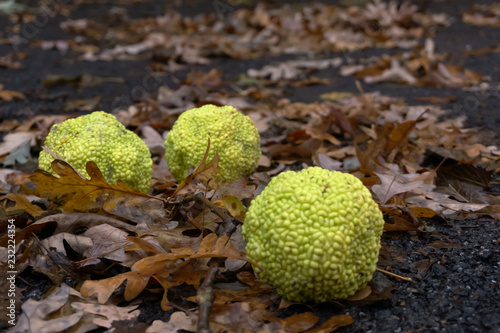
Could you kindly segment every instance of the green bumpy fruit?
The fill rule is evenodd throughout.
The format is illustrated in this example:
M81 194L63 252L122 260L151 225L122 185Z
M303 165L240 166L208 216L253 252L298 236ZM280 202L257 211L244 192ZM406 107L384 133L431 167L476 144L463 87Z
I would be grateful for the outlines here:
M97 111L90 114L67 120L61 123L52 126L44 145L71 165L82 174L87 177L86 166L87 161L94 161L108 182L115 185L119 178L128 186L147 193L150 187L153 165L150 152L147 146L139 136L124 127L114 116L103 111ZM54 159L49 153L44 150L39 155L39 168L56 175L51 167L51 163Z
M334 172L317 167L311 167L299 172L290 171L282 173L273 179L263 191L251 202L241 231L247 240L246 249L248 258L266 270L254 269L261 280L275 287L280 294L291 301L312 301L321 302L333 299L347 298L366 285L372 278L378 258L384 222L383 215L366 187L354 176L340 172Z
M169 169L176 180L180 183L188 174L189 168L198 166L206 151L209 138L210 146L207 161L211 161L217 149L220 159L219 163L220 169L215 178L220 182L233 181L247 176L254 172L261 154L260 145L260 136L253 122L248 116L244 115L231 106L224 106L204 105L204 106L185 111L180 115L167 135L165 141L165 155Z

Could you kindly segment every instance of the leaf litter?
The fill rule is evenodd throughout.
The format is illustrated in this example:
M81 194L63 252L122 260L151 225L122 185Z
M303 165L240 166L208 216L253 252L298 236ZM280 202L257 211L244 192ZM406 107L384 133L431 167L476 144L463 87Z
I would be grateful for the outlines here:
M316 3L296 8L285 6L272 8L262 2L253 10L237 9L221 22L213 13L191 19L171 10L156 18L124 19L103 34L98 32L105 24L92 19L61 21L61 30L84 35L91 42L115 47L66 44L85 61L149 58L159 71L183 71L186 65L207 65L218 55L242 60L264 56L314 54L378 47L407 49L403 53L362 59L355 64L336 58L287 61L246 70L238 80L228 79L221 70L193 71L175 88L162 84L156 96L117 111L120 120L129 127L139 127L156 161L163 155L162 138L182 110L209 103L234 105L253 118L263 139L262 148L266 161L259 162L260 170L247 180L218 185L212 176L218 169L218 158L203 162L177 187L167 169L158 166L150 195L129 189L121 182L110 186L92 161L86 167L91 179L86 179L63 160L55 160L52 167L58 177L37 170L15 180L8 180L9 170L0 180L6 196L2 197L2 217L27 216L26 225L18 226L16 234L18 271L33 269L59 283L39 301L29 300L23 303L19 324L8 332L22 331L28 322L33 332L63 331L82 332L100 327L111 329L116 323L137 321L141 305L149 299L158 300L162 310L170 312L169 321L154 320L145 332L196 330L197 321L208 321L213 331L328 332L354 322L350 315L338 314L322 323L308 304L299 314L270 287L257 280L246 260L240 226L250 200L258 194L269 180L265 175L312 165L353 173L370 188L387 218L386 237L401 237L399 233L429 233L428 222L439 217L458 220L486 216L500 218L500 204L492 191L492 175L500 172L500 155L488 132L465 127L464 117L449 118L450 111L435 105L408 106L404 100L365 91L358 81L358 92L333 92L323 96L324 101L309 103L294 102L282 96L289 85L329 84L325 79L312 80L312 73L338 67L341 75L354 75L365 83L393 82L413 85L461 88L477 86L488 78L451 63L450 55L436 52L432 38L437 28L451 24L446 14L423 14L415 5L375 1L364 6L338 7ZM20 123L5 120L0 126L10 132L0 144L0 162L8 166L10 155L15 165L33 159L51 125L68 117L51 115ZM347 302L362 306L391 298L396 285L378 272L369 286ZM73 77L47 76L45 86L65 85L90 86L123 80L119 78L82 74ZM218 267L213 290L212 316L202 318L200 297L205 296L203 283L218 258L225 258ZM383 243L379 265L387 269L405 262L408 252ZM413 264L410 276L421 280L437 260L429 257ZM438 249L461 248L443 235L434 233L438 239L427 246ZM11 69L21 68L23 59L6 56L0 62ZM0 236L0 258L6 258L8 234ZM3 100L26 97L21 93L3 90ZM70 275L80 292L61 282ZM29 153L24 160L16 156L16 147ZM464 14L464 22L476 24L475 18ZM228 224L236 225L227 236ZM494 13L495 8L476 8ZM422 46L417 40L427 38ZM185 29L199 32L190 35ZM30 143L21 148L20 141Z

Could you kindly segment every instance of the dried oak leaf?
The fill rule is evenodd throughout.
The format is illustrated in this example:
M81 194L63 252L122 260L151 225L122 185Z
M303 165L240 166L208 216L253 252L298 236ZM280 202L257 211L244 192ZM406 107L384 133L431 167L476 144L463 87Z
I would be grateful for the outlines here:
M85 211L96 205L95 200L104 194L108 195L103 207L106 211L110 211L118 204L126 200L128 204L137 203L149 199L164 200L159 198L148 195L140 191L129 188L120 180L114 185L109 184L105 179L96 164L92 161L87 162L86 166L86 170L91 179L89 180L81 176L79 172L66 162L62 160L56 159L51 163L52 169L61 177L56 177L46 171L40 170L35 170L34 174L28 178L37 184L34 194L40 197L46 197L51 199L60 198L66 203L63 207L65 211Z

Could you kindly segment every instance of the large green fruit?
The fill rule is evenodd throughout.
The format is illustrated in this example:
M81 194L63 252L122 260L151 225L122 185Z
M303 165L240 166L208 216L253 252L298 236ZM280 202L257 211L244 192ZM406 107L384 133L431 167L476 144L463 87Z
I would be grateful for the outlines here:
M300 172L287 171L279 175L272 180L260 195L253 200L246 215L242 230L244 236L247 240L246 249L248 258L263 267L265 272L253 267L261 280L275 287L281 295L292 301L324 301L349 297L369 282L376 268L384 222L383 215L368 190L359 179L349 174L329 171L318 167L311 167Z

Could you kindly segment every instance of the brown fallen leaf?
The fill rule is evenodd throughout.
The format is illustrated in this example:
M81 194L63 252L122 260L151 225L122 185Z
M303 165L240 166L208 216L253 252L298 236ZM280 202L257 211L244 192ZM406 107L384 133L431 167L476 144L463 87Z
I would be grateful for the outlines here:
M161 320L155 320L151 325L145 332L146 333L172 332L178 332L178 330L196 331L195 322L195 318L186 314L185 312L181 311L177 311L170 315L169 321L165 322Z
M106 305L98 304L93 304L81 302L71 302L71 308L88 313L94 314L95 316L93 323L101 327L111 328L114 321L136 321L140 314L140 310L137 310L137 305L127 306Z
M395 172L391 170L384 172L374 172L379 178L382 184L373 185L372 190L377 196L383 205L387 203L391 198L398 194L406 193L411 191L423 185L424 184L423 180L410 181L408 178L408 175L404 175Z
M9 132L3 138L3 142L0 142L0 156L21 149L19 148L29 140L29 144L28 148L35 146L37 141L43 139L47 134L52 124L61 122L67 119L70 116L64 115L39 115L41 116L36 116L24 121L20 124L16 121L5 121L0 124L0 128Z
M418 224L412 222L411 217L405 214L399 209L385 206L380 207L384 215L389 217L388 221L384 225L384 231L421 231Z
M0 90L0 99L4 101L11 101L15 99L24 99L25 97L25 95L19 92L10 90Z
M220 171L219 162L219 156L216 150L211 161L206 162L210 148L210 138L208 141L207 148L203 157L199 164L194 171L185 178L179 185L175 191L168 200L172 199L180 191L194 180L196 179L200 180L207 186L216 190L219 186L215 179L215 175Z
M337 170L341 170L342 164L343 163L338 160L336 160L324 154L318 153L318 151L315 151L312 157L312 162L313 160L314 164L328 170L332 171Z
M421 231L418 227L411 222L404 218L400 216L391 216L391 221L384 224L384 231Z
M489 205L482 208L475 212L481 215L488 215L495 219L500 220L500 205L496 204L498 205Z
M267 148L268 155L274 159L276 155L277 156L298 156L301 158L309 158L321 145L321 140L311 138L297 145L289 143L283 144L279 143L272 145Z
M64 255L67 255L66 248L68 246L77 253L81 254L93 246L92 240L88 237L79 235L75 235L70 233L65 233L63 232L50 236L46 238L41 241L42 245L47 249L61 253Z
M365 61L366 65L350 65L340 69L343 76L355 74L357 78L363 78L365 83L392 82L419 86L448 87L457 88L480 84L483 80L482 75L476 72L450 64L451 55L442 53L441 54L435 53L435 44L432 39L426 38L424 46L415 47L412 51L398 54L392 56L385 54L380 57L373 57Z
M3 68L14 69L19 69L23 67L21 62L20 60L24 59L26 55L23 53L17 52L13 52L1 57L0 58L0 68L5 67Z
M221 200L226 195L231 195L236 197L241 200L247 199L251 199L255 196L254 192L257 186L254 184L250 184L246 178L242 178L234 182L227 182L221 185L214 194L211 201Z
M316 60L304 60L283 62L275 65L267 65L260 69L251 69L247 70L248 77L261 79L269 77L269 84L290 80L297 84L300 80L301 77L306 77L307 71L325 69L329 67L338 67L342 62L342 58L332 58L334 59ZM317 83L321 82L326 83L322 81L316 81Z
M73 167L63 160L56 159L51 164L52 168L59 176L58 178L43 170L35 170L34 174L28 178L36 183L35 195L53 199L60 198L66 203L63 207L67 212L72 211L85 211L96 205L95 200L104 194L108 195L104 204L105 211L111 211L117 204L125 201L129 204L137 203L149 199L164 200L160 198L151 196L139 191L128 187L119 179L116 185L110 185L105 179L96 164L92 161L87 162L86 166L86 170L90 177L90 180L83 178Z
M124 266L128 267L143 257L138 253L134 251L125 252L124 247L131 244L130 239L127 238L128 232L110 225L106 223L102 223L91 227L82 234L92 241L92 245L83 251L82 256L87 259L76 262L80 267L98 263L102 257L121 264ZM148 242L145 238L143 242ZM80 253L77 249L73 249Z
M221 77L224 71L214 68L212 68L209 72L197 71L191 72L187 74L186 82L182 82L188 86L192 85L197 86L202 86L207 88L216 87L222 85Z
M0 124L0 131L4 132L11 131L18 126L19 126L19 121L15 119L4 119Z
M400 266L401 265L408 260L408 252L386 244L382 244L379 255L379 260L377 264L380 267Z
M452 243L439 240L437 240L427 245L429 247L440 248L447 248L445 249L452 248L462 248L462 245L456 243Z
M364 299L370 295L371 293L371 287L367 285L367 286L364 287L358 290L357 290L355 294L347 298L346 300L351 301L358 301Z
M304 312L287 317L282 320L283 325L286 332L291 332L298 333L306 331L312 328L317 322L319 318L311 312Z
M62 314L58 317L54 318L52 316L54 312L59 310L64 307L67 302L70 295L70 288L64 284L60 287L57 287L49 296L40 301L29 299L21 305L22 312L15 326L11 327L8 332L15 333L33 332L46 333L59 332L67 330L76 325L84 317L84 311L78 310ZM98 328L95 324L91 329Z
M141 129L143 140L145 142L152 154L156 154L160 155L165 153L164 139L161 134L157 132L154 128L148 125L143 125Z
M418 271L416 276L420 279L423 279L425 276L427 272L433 264L437 262L437 259L433 258L428 258L430 259L423 259L419 261L413 263L409 266L413 269Z
M437 184L447 183L454 179L462 182L471 184L477 187L484 188L488 188L491 181L492 172L484 169L483 167L471 164L464 164L456 164L445 166L440 167L437 171Z
M8 193L7 196L10 199L16 202L16 206L12 207L6 209L7 212L11 212L17 210L22 210L35 217L41 216L44 212L47 212L37 205L31 203L24 195L12 193Z
M437 214L435 211L429 208L419 207L410 207L411 212L417 217L423 217L430 218L436 216Z
M104 223L117 228L133 232L137 230L135 227L127 223L110 217L87 213L63 213L44 217L20 230L16 230L15 238L17 243L24 239L28 239L32 234L36 234L45 230L50 230L55 234L63 232L72 233L83 230L81 228L89 228ZM7 247L9 237L7 234L0 237L0 247Z
M213 306L210 322L211 329L221 333L225 331L230 333L245 332L256 332L271 333L273 332L282 333L286 332L283 326L282 319L277 317L265 309L254 309L249 303L243 302L233 302L235 303L221 304L217 304Z
M62 85L72 85L82 87L91 87L95 86L100 85L107 82L124 83L126 81L120 77L103 77L85 73L74 77L70 77L59 75L55 75L51 74L47 75L43 81L44 86L51 88Z
M353 324L354 320L351 316L347 315L338 315L330 318L321 325L320 327L312 329L307 331L307 333L329 333L334 331L341 327L347 326Z
M389 68L385 70L379 75L368 75L364 77L364 82L369 84L381 82L388 82L405 83L411 85L417 84L417 79L403 67L402 67L397 59L393 59Z
M350 301L360 306L365 306L381 300L389 299L393 297L392 291L396 289L396 285L388 279L386 277L384 274L377 272L373 275L373 279L369 282L368 286L370 287L371 291L369 295L362 299L354 301Z
M231 302L246 302L254 309L265 309L278 300L280 297L277 293L275 288L259 280L253 273L246 271L237 274L238 281L232 284L218 284L214 292L216 296L214 303L222 305Z
M500 11L498 3L491 4L474 4L473 11L471 12L464 12L462 16L463 22L474 25L485 26L500 27Z
M425 194L425 196L413 196L405 199L406 202L414 204L418 206L431 209L442 216L446 218L461 220L469 218L473 218L478 217L474 214L477 212L480 216L489 205L488 204L472 203L466 203L451 199L449 194L440 193L440 192L433 191Z
M97 109L99 109L99 103L101 102L102 98L101 96L95 96L95 97L87 99L77 99L69 101L64 105L64 110L67 111L84 111L91 112Z
M321 99L330 100L340 100L354 96L352 92L343 92L333 91L333 92L321 94L320 97Z
M123 273L106 279L95 281L88 280L84 282L81 292L84 297L90 297L97 294L98 300L101 304L105 303L114 291L125 281L127 281L124 296L125 300L131 300L137 297L147 285L151 277L156 278L157 276L160 283L164 283L168 282L164 274L173 274L175 271L175 266L169 270L167 264L172 264L181 259L195 259L221 257L232 258L248 261L240 256L239 252L226 235L218 238L216 234L211 233L202 240L197 251L190 248L172 248L170 253L161 253L141 259L132 266L130 272ZM168 301L167 296L167 288L171 286L169 282L165 289L164 298L162 302L162 308L167 308ZM183 279L190 279L189 275Z
M244 220L246 212L246 208L243 204L237 197L230 195L224 195L223 200L224 205L225 207L231 215L232 216L242 222Z
M488 47L475 49L467 49L463 50L463 54L467 56L478 56L486 54L496 53L500 53L500 45L493 45Z
M433 104L440 104L438 103L447 104L457 100L457 96L453 96L449 95L451 96L439 97L435 96L431 96L417 97L416 99L419 101L425 102Z

